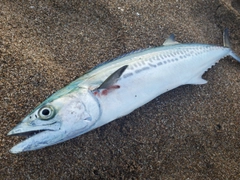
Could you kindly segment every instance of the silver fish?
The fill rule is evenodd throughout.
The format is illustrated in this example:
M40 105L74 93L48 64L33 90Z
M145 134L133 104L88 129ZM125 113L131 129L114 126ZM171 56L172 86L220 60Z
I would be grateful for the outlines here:
M65 141L97 128L118 118L128 114L137 108L145 104L160 95L179 86L187 84L204 84L208 82L202 78L203 73L224 57L229 55L240 62L240 58L234 54L230 47L228 32L226 29L223 36L224 46L220 46L204 44L181 44L174 40L174 35L172 35L159 47L151 48L131 53L99 65L65 87L52 95L37 107L28 115L23 119L21 123L11 130L7 135L27 135L26 139L13 147L9 152L16 153L39 149Z

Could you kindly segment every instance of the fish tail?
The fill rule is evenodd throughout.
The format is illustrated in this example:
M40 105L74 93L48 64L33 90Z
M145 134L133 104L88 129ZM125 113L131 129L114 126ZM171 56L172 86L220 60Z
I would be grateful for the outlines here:
M226 28L223 33L223 43L224 47L232 49L231 48L231 46L229 38L229 30ZM231 50L229 54L231 56L235 59L240 62L240 57L238 56Z

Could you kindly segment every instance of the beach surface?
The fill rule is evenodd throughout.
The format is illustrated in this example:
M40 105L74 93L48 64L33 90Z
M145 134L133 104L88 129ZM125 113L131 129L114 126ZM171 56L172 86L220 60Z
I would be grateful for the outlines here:
M149 1L129 0L125 1L103 0L70 1L64 0L24 1L1 0L0 5L0 179L129 179L194 179L198 180L217 179L239 179L240 175L240 63L230 57L226 57L204 74L203 78L209 82L204 85L185 85L162 95L128 115L90 132L66 142L39 150L17 154L9 154L9 149L23 139L22 137L8 137L7 133L40 103L53 93L82 75L91 68L100 63L126 53L139 49L160 46L171 33L175 34L177 41L184 43L200 43L222 45L222 33L225 28L229 28L232 47L233 51L240 56L240 2L236 0L216 0L210 1L194 0L175 0Z

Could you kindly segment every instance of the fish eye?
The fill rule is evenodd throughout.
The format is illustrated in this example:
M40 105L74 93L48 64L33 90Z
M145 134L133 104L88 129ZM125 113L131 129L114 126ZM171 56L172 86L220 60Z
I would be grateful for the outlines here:
M54 117L55 113L55 111L53 107L48 105L49 106L45 106L40 109L39 108L38 114L40 119L43 120L48 120Z

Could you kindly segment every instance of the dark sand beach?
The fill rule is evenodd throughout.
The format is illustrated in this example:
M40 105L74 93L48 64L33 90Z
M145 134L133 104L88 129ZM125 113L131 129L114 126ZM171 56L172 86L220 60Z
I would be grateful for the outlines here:
M184 43L201 43L222 45L222 33L225 27L229 28L232 47L233 51L240 56L240 2L236 0L216 0L210 1L194 0L180 0L144 1L138 0L126 1L102 0L70 1L64 0L26 1L1 0L0 5L0 179L163 179L187 179L191 180L234 179L240 179L240 63L229 57L223 59L202 76L209 82L204 85L185 85L162 95L128 115L90 132L66 142L39 150L17 154L10 154L9 149L24 138L20 137L9 137L5 135L36 106L54 92L63 87L86 72L91 68L100 63L131 51L151 47L160 46L171 33L175 34L177 41Z

